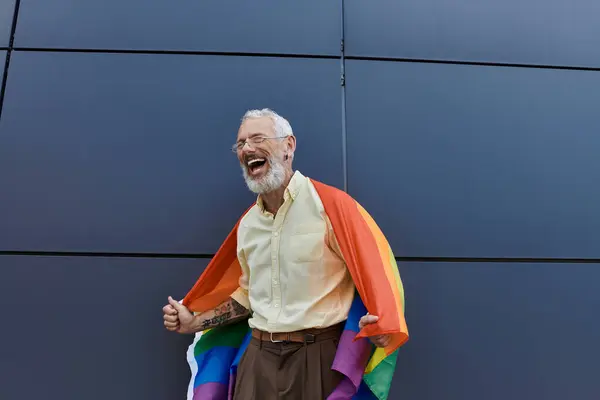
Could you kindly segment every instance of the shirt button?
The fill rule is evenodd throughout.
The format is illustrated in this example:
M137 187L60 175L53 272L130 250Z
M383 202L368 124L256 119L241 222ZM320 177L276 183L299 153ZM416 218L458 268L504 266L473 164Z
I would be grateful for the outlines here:
M278 236L278 232L274 232L274 236L277 237Z

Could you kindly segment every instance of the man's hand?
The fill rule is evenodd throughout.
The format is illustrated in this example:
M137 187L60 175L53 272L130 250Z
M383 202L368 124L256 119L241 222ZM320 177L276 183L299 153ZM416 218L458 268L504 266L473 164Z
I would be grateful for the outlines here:
M370 341L377 347L385 347L389 344L391 339L391 335L379 335L375 336L369 337ZM359 329L363 329L367 325L372 324L378 321L378 316L371 315L367 313L367 314L362 317L359 321Z
M170 295L168 298L168 304L163 307L164 316L163 317L165 326L168 330L178 332L184 334L194 332L192 325L194 321L194 316L186 307L175 300Z

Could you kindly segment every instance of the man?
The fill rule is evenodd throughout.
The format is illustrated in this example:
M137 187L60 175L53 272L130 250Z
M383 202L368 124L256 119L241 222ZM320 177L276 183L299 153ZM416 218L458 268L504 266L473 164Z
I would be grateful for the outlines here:
M319 400L327 398L342 381L343 375L332 368L344 326L353 303L356 287L345 260L329 217L325 211L320 196L311 180L292 168L296 143L290 124L285 119L269 109L249 111L244 115L233 150L237 155L246 184L250 190L258 195L257 201L240 220L236 235L237 258L241 271L238 288L216 307L195 315L186 307L170 297L164 309L164 324L168 330L189 334L237 322L247 318L253 337L240 360L234 390L234 400L259 399ZM384 348L391 343L390 333L368 337L375 346ZM359 320L359 330L378 321L378 316L365 314Z

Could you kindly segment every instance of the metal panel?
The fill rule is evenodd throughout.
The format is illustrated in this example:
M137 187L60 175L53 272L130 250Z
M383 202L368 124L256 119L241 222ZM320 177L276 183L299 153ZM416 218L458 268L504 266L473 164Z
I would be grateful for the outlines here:
M597 19L600 14L600 3L596 0L515 0L493 1L463 0L454 1L436 0L369 0L345 0L345 30L346 54L354 56L370 56L417 59L432 59L553 65L586 66L600 67L600 24Z
M200 50L204 51L336 55L340 55L341 21L340 1L307 0L300 2L283 2L275 0L197 1L174 2L167 0L129 0L125 3L120 0L54 0L50 2L36 1L22 1L16 33L16 45L24 47L171 50Z
M105 400L185 398L190 372L186 360L186 351L192 340L191 336L165 331L162 319L162 308L168 297L182 298L194 283L207 264L207 260L63 257L0 256L0 302L5 308L15 310L0 332L0 375L4 377L0 386L0 398L7 400L34 398Z
M12 26L14 15L15 0L4 0L0 2L0 47L8 47L9 45Z
M600 279L600 264L524 264L482 263L399 263L405 286L407 318L411 338L400 351L390 399L449 400L471 400L538 399L551 400L578 399L593 400L600 394L600 382L597 378L598 342L600 335L600 321L595 317L600 306L600 292L597 287Z
M239 216L256 198L245 187L237 159L230 149L235 140L241 117L247 108L271 107L289 119L298 138L297 167L307 175L340 187L343 183L339 62L335 60L244 57L14 52L0 127L0 187L11 189L0 191L0 250L155 252L212 253L216 250Z
M600 132L600 76L599 72L458 65L383 62L352 60L347 62L348 168L349 191L371 211L389 237L397 255L410 256L501 257L553 257L600 258L600 212L600 188L598 184Z

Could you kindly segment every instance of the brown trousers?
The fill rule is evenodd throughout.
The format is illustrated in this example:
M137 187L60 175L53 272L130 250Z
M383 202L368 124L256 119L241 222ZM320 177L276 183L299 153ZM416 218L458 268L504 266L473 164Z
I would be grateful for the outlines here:
M331 370L342 329L338 326L333 329L323 332L316 336L315 342L310 344L289 342L279 343L252 338L238 365L237 376L234 392L233 400L325 400L341 380L342 376L339 372Z

